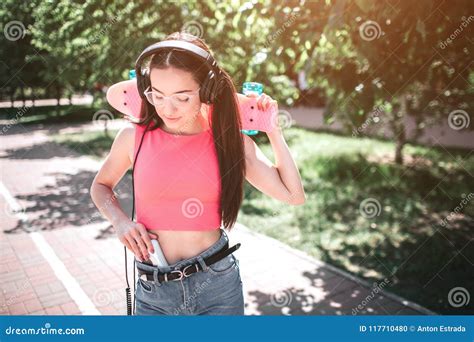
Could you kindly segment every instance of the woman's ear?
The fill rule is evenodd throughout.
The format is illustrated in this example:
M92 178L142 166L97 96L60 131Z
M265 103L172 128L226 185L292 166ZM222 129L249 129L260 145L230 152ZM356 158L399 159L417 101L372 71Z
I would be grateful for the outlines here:
M201 112L203 116L207 119L208 119L210 112L210 106L205 103L201 103Z

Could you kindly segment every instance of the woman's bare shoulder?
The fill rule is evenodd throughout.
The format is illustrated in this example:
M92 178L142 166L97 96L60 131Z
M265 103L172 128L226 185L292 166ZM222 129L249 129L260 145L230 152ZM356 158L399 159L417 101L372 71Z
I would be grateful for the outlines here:
M117 134L117 138L119 136L121 136L122 139L129 139L133 137L134 137L136 129L135 124L128 122L126 122L123 127L121 127Z
M114 140L114 144L115 144L122 150L127 151L130 161L134 160L133 159L135 140L136 125L132 123L127 122L118 132Z
M127 122L124 126L120 128L115 138L115 139L120 145L124 144L128 145L133 142L134 142L136 129L135 125Z

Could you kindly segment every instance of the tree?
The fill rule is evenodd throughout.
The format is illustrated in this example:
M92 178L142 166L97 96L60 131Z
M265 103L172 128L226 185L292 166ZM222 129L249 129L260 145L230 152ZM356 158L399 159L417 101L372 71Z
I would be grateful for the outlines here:
M2 92L8 92L13 107L13 100L20 94L22 99L25 100L25 89L33 91L37 88L44 86L46 82L38 75L38 70L45 68L42 61L38 57L38 52L31 44L32 35L28 28L34 24L34 19L32 15L33 9L37 6L39 1L20 2L12 0L4 0L0 6L0 16L2 24L2 46L0 50L0 81Z
M396 141L395 162L402 164L402 150L406 140L403 122L408 113L414 115L421 130L428 118L446 118L451 111L458 110L467 115L467 109L473 105L472 42L468 37L472 37L472 27L465 23L474 21L473 17L466 18L467 9L472 7L472 2L468 0L461 0L439 3L428 0L391 2L370 0L337 0L332 2L342 4L339 25L325 31L318 49L318 64L323 65L323 74L327 82L327 92L329 100L328 112L352 127L360 125L374 109L384 114L382 120L391 127Z
M313 60L323 31L328 22L328 18L331 8L323 1L311 1L303 2L294 0L290 1L273 1L266 9L267 13L260 13L272 19L272 24L265 42L264 50L268 57L259 70L261 79L271 76L274 80L275 93L288 105L294 105L302 101L306 95L306 90L311 83L314 87L314 82L307 78L314 67Z
M259 29L258 24L248 32L240 33L237 28L235 18L241 15L239 3L217 3L209 0L197 2L191 1L172 2L163 0L154 2L146 1L132 2L121 0L109 1L105 8L100 0L90 0L85 5L63 0L53 3L45 2L36 8L34 15L36 21L35 26L31 28L34 37L33 43L36 48L48 52L44 57L49 63L48 76L51 82L60 82L65 87L72 89L93 89L97 85L106 86L128 78L128 70L132 69L139 54L145 47L164 38L169 34L176 31L186 31L201 37L208 42L221 65L239 78L245 78L246 68L254 53L247 53L244 48L252 50L254 38ZM242 44L235 43L242 39ZM101 92L100 99L105 98Z

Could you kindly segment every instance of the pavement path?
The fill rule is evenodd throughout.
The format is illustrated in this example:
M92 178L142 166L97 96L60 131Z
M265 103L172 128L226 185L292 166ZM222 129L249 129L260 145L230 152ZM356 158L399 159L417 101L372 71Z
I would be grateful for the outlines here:
M0 125L0 161L1 171L0 194L1 217L0 254L0 314L5 315L122 315L126 314L125 303L125 284L123 247L115 237L110 225L102 219L90 199L89 187L101 163L89 157L79 155L71 149L60 146L51 141L50 135L92 129L94 125L12 126L3 131L4 126ZM274 239L252 231L243 225L237 224L229 235L231 244L239 242L243 245L235 254L239 262L244 289L246 315L348 315L355 314L407 315L434 314L426 309L313 258ZM130 212L130 177L125 176L116 189L125 212ZM129 280L133 289L131 253L129 253Z

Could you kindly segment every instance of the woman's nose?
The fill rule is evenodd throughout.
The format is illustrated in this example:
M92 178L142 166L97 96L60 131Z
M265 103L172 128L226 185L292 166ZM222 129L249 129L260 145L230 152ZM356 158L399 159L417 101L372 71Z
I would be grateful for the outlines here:
M176 112L176 108L171 100L171 99L166 98L165 101L163 108L167 116L171 116Z

